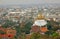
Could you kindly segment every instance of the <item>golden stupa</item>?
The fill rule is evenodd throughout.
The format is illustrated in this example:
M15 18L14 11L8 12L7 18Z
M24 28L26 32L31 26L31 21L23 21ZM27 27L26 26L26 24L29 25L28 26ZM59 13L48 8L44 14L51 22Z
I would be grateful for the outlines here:
M37 25L41 27L42 26L46 25L47 23L45 19L45 18L42 13L39 13L34 21L34 25Z
M44 17L42 13L39 13L37 16L36 20L43 20L44 18Z

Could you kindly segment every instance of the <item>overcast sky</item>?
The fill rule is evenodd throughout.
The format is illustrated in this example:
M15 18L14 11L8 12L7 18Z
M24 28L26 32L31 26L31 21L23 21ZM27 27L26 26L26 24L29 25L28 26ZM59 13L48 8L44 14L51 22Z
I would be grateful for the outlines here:
M48 3L60 3L60 0L0 0L0 5L4 5L11 4L40 4L45 3L43 4Z

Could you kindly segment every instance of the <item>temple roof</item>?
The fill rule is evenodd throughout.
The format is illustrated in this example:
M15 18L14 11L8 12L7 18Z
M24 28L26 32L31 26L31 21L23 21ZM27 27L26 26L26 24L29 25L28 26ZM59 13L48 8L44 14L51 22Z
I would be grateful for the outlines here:
M44 20L36 20L33 25L34 26L35 25L39 26L43 26L47 24L48 23Z

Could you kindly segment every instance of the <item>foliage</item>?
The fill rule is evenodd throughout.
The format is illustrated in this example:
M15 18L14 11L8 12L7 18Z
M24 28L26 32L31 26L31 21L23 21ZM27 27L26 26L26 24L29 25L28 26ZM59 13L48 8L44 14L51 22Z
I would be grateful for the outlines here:
M48 30L52 30L52 26L50 21L47 21L47 26Z
M56 36L56 37L53 38L55 39L60 39L60 36Z
M16 26L15 28L17 32L16 35L19 36L21 32L20 26Z
M20 35L21 39L26 39L26 35L27 34L23 33Z
M59 34L55 32L50 36L54 37L59 36Z
M0 34L5 34L5 32L1 30L0 29Z
M55 37L60 35L54 31L47 31L45 34L49 36Z
M9 20L5 20L5 23L1 26L5 28L10 27L16 24L14 23L16 22L13 22Z
M25 24L25 33L28 34L30 33L30 31L32 24L31 22L27 22L29 23Z
M30 39L40 39L40 33L34 33L32 34Z
M53 34L55 32L53 31L49 30L51 31L47 31L45 34L49 36Z

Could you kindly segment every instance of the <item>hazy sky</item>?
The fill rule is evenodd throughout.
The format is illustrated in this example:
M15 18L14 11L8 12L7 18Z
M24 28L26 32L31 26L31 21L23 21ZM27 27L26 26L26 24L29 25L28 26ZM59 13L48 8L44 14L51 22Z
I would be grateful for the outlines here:
M0 5L4 5L11 4L36 4L47 3L60 3L60 0L0 0Z

